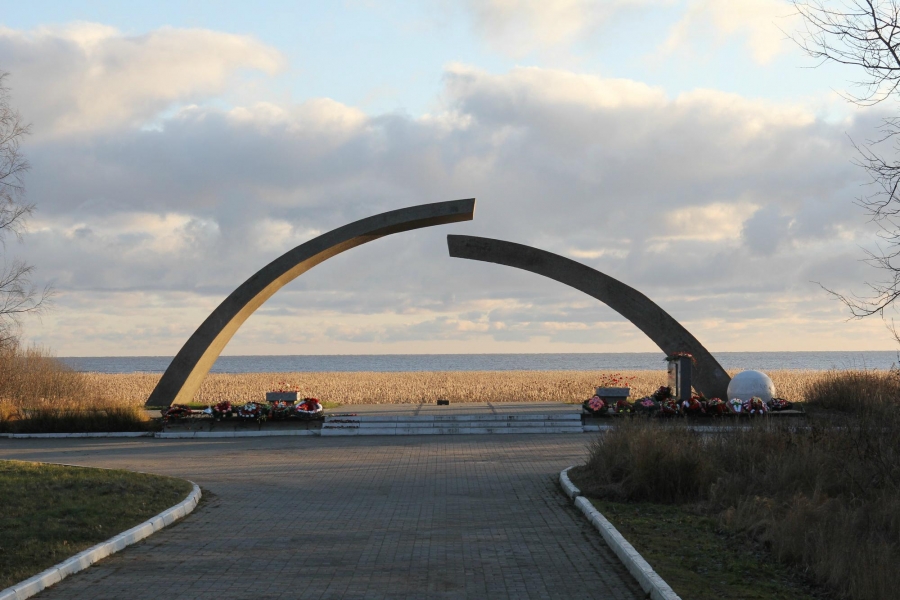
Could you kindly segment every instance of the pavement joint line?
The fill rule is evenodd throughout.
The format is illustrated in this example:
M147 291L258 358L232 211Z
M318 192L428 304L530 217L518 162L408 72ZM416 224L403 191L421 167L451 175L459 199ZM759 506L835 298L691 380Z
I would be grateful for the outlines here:
M193 511L202 496L202 492L197 484L190 482L194 486L186 499L150 519L107 540L91 547L26 580L0 591L0 600L23 600L31 597L71 575L87 568L93 564L125 548L142 540L181 519Z
M560 482L566 495L574 499L574 504L599 532L604 540L636 580L644 592L648 594L651 600L682 600L671 587L660 577L650 565L621 534L591 503L570 481L567 473L572 467L560 471ZM573 496L570 491L574 491L577 495ZM565 488L568 483L569 489Z

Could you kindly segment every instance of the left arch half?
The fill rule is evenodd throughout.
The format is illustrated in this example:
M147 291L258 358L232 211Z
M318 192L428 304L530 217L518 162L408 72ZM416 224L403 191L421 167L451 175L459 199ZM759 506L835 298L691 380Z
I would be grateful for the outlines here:
M190 337L172 361L146 402L147 406L169 406L173 404L190 402L223 349L243 323L267 300L286 284L313 267L338 254L367 242L395 233L432 226L470 220L474 218L475 198L413 206L368 217L333 230L290 250L261 269L242 284L219 305Z

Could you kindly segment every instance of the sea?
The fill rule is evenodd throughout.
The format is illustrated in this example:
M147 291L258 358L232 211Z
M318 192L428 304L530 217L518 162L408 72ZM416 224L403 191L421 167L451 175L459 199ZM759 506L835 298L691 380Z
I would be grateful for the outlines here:
M558 353L536 354L392 354L370 355L286 355L220 356L210 371L214 373L341 372L478 371L637 370L659 370L665 368L664 355L659 352L642 353ZM713 354L725 369L766 371L783 369L806 370L888 369L897 365L900 354L894 351L826 352L718 352ZM121 357L59 357L77 371L108 373L163 373L174 357L162 356L125 356Z

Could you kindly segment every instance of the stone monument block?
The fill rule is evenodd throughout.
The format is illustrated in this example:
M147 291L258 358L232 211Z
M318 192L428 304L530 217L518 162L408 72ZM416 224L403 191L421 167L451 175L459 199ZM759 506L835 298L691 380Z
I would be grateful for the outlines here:
M672 391L673 398L680 402L685 401L690 401L692 394L692 358L687 356L674 358L668 361L668 386Z
M293 403L297 402L298 398L298 392L294 391L288 392L266 392L266 401L271 403L272 402L281 401Z

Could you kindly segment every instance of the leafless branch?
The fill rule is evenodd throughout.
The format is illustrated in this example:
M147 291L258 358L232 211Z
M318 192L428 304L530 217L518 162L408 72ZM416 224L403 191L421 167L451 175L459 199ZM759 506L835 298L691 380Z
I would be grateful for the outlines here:
M35 206L25 200L24 174L31 168L20 150L20 142L30 131L30 126L24 123L20 115L10 104L9 90L6 84L8 74L0 70L0 245L5 246L7 233L19 240L26 229L27 221ZM34 267L18 260L12 260L0 273L0 347L17 342L22 317L27 314L40 314L49 306L53 292L49 286L40 291L32 285L31 276Z

